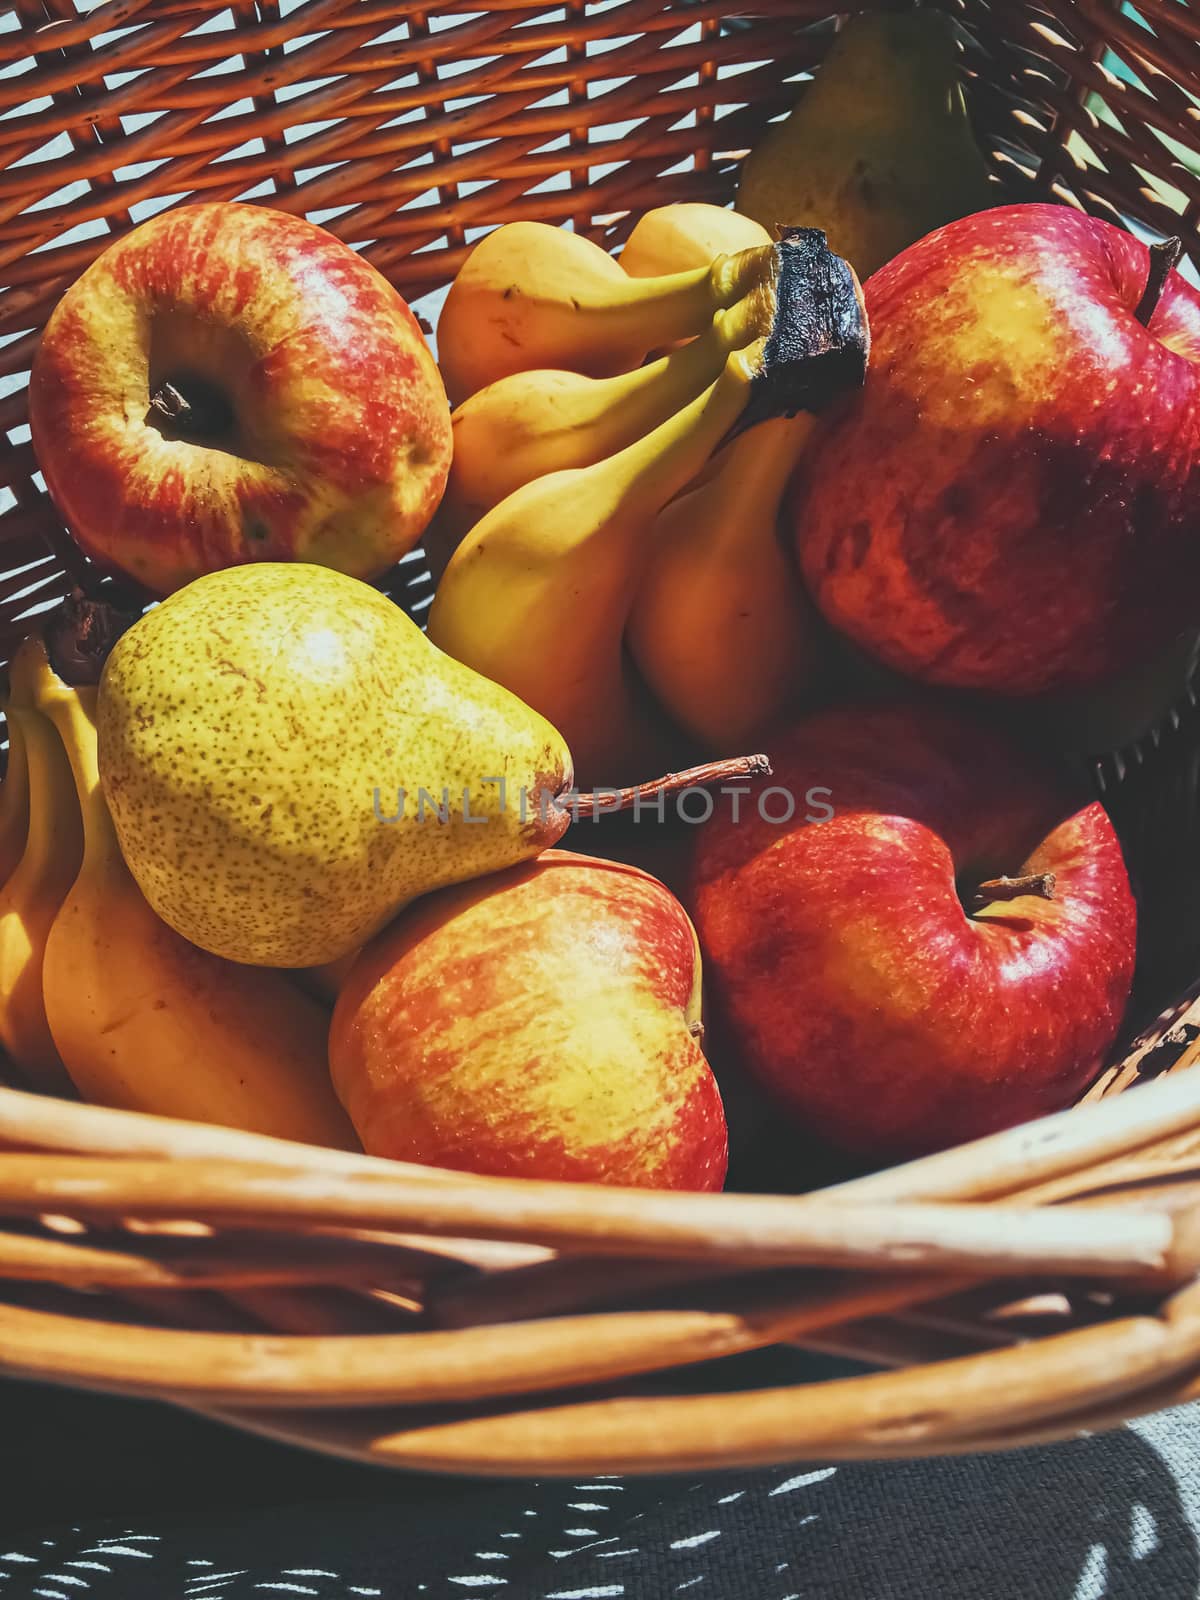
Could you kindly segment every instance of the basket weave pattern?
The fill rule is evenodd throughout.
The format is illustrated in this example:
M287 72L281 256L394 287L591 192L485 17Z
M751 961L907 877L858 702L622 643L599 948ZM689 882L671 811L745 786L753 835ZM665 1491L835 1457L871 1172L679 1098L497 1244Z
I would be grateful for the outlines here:
M968 1148L806 1197L648 1195L466 1177L0 1091L0 1370L171 1398L319 1448L393 1464L471 1471L616 1472L991 1448L1059 1435L1200 1394L1200 1073L1200 1005L1189 993L1157 1020L1075 1111ZM832 35L823 0L623 0L553 6L498 0L487 11L364 0L17 0L0 35L0 653L84 573L43 490L29 443L25 386L36 338L59 294L114 236L166 204L239 197L309 215L361 250L412 300L445 286L482 230L519 217L568 223L613 247L646 207L677 199L730 199L739 158L766 122L793 103ZM1195 270L1200 209L1200 18L1175 0L954 1L975 128L1011 198L1057 198L1183 240ZM1145 897L1163 913L1148 945L1158 981L1185 988L1200 968L1200 938L1178 933L1196 879L1197 710L1185 703L1153 739L1096 767ZM892 1371L815 1386L747 1393L664 1394L663 1371L785 1341L856 1356ZM392 587L415 611L429 595L416 560Z

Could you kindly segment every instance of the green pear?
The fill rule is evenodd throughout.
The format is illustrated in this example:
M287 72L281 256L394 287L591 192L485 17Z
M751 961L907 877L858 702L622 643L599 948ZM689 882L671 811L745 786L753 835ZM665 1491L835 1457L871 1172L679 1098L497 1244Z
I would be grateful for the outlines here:
M362 582L320 566L252 563L201 577L147 613L116 643L103 670L98 703L99 759L103 788L127 863L147 900L164 921L195 944L233 961L284 968L335 962L383 926L400 905L430 890L475 877L535 856L563 833L571 817L554 799L571 785L571 758L559 733L515 696L438 651L396 604Z
M795 110L783 121L771 126L743 163L736 209L769 229L777 225L822 227L834 252L848 259L863 280L916 240L945 223L1004 202L1003 191L989 180L987 167L972 134L958 74L957 42L948 16L926 9L905 13L863 13L850 18Z

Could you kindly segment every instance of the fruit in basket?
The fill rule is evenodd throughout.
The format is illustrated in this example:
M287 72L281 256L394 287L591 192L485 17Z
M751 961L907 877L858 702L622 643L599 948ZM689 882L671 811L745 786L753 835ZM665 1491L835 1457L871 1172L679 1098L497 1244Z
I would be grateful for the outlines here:
M648 533L649 552L629 619L628 642L634 661L657 700L679 726L710 749L737 748L756 730L779 716L812 687L818 664L817 622L781 536L780 513L784 492L799 458L813 437L812 417L771 420L728 443L684 492L664 507Z
M9 726L20 728L28 775L29 823L26 846L13 872L0 889L0 1042L28 1086L55 1094L71 1088L49 1028L43 996L43 959L50 928L78 873L82 854L81 815L69 764L55 729L35 708L33 701L39 664L37 642L26 639L10 664Z
M717 313L706 332L673 354L628 373L598 379L565 370L536 370L510 374L472 395L453 413L454 453L446 490L426 550L436 579L463 536L489 510L523 485L554 471L593 465L640 439L697 396L718 378L729 353L770 331L772 307L764 297L752 295L731 308Z
M328 232L296 216L258 206L220 203L187 206L157 215L110 245L65 294L50 319L36 355L29 389L33 445L52 496L79 545L102 566L119 570L160 595L200 574L240 562L295 559L328 565L364 578L379 575L417 543L441 496L450 457L449 415L441 380L417 323L399 293L371 265Z
M18 722L8 717L8 694L0 694L0 711L4 712L8 742L8 750L3 782L0 786L0 883L7 881L23 854L27 838L29 811L29 794L26 757L22 730Z
M78 1092L93 1103L211 1123L337 1148L354 1149L358 1144L333 1091L326 1064L327 1013L282 974L224 962L187 942L155 917L126 868L101 791L97 764L94 687L70 688L51 670L43 651L37 677L36 704L65 747L83 820L84 849L81 869L49 931L42 972L45 1011L55 1044Z
M485 516L455 552L436 592L429 619L429 637L441 648L520 696L565 732L582 782L624 783L665 743L666 731L631 670L624 648L624 631L646 555L645 535L657 512L700 468L746 405L753 374L739 352L716 384L645 438L591 467L553 473L524 486Z
M754 376L750 351L729 356L723 376L692 403L636 443L590 467L552 473L523 486L488 513L455 551L436 591L429 617L429 636L438 647L511 690L563 731L583 783L624 784L664 743L665 729L629 666L623 635L647 554L646 534L658 512L700 469L745 408Z
M369 1153L482 1173L693 1190L720 1189L726 1169L726 1130L719 1091L700 1047L700 956L684 909L660 882L634 868L558 850L531 863L428 897L406 911L367 948L341 989L329 1038L333 1081Z
M437 333L439 361L449 397L456 404L491 383L519 371L562 367L594 376L612 375L637 367L650 350L702 333L717 310L732 305L758 284L771 281L778 265L775 246L762 246L685 272L634 281L607 252L584 236L536 222L514 222L495 230L475 246L453 283L441 313Z
M800 483L796 527L803 574L825 617L889 667L931 682L1025 696L1099 682L1139 663L1176 631L1200 619L1200 549L1193 534L1200 511L1200 294L1139 241L1105 222L1053 204L1002 208L956 223L918 243L873 278L866 294L876 338L867 387L830 426Z
M630 276L640 278L664 275L710 265L718 256L773 243L775 234L734 210L704 202L680 202L653 208L642 215L634 226L618 258L621 268Z
M943 224L1000 203L1003 194L988 178L987 166L974 140L959 79L957 46L952 23L942 12L926 9L900 13L864 12L849 19L798 105L785 120L771 125L744 161L737 197L737 209L769 228L778 224L822 227L834 250L849 260L864 280L914 241Z
M882 1159L917 1154L980 1136L1069 1104L1101 1066L1121 1024L1134 968L1136 914L1120 847L1107 814L1032 760L1008 738L941 707L900 703L886 708L841 706L801 719L771 738L774 786L736 821L727 807L697 831L685 900L696 922L718 1011L749 1070L802 1127L844 1148ZM827 793L820 807L806 808L815 785Z
M200 579L146 614L116 644L104 669L99 702L100 763L104 789L127 863L150 904L172 927L207 950L232 960L274 966L310 966L335 961L377 931L403 902L434 888L498 869L538 853L563 832L570 818L552 802L571 782L570 756L559 732L511 694L438 651L394 602L346 575L297 563L237 567Z
M792 295L768 337L728 356L722 376L708 391L637 442L589 467L552 473L523 486L485 515L453 554L436 594L428 623L435 644L518 694L562 730L573 752L578 773L584 782L625 783L665 738L660 717L648 701L625 656L625 627L650 550L648 534L662 508L699 472L729 431L781 410L774 384L786 367L789 398L814 408L863 375L867 337L854 274L827 251L819 234L782 242L781 255L796 253L798 270L786 269ZM771 354L775 339L787 344L786 361L777 366Z

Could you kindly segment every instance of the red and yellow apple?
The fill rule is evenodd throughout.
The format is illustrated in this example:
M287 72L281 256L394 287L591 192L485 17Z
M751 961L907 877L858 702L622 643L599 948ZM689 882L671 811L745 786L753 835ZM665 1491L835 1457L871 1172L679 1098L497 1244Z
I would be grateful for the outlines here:
M422 898L365 949L341 988L330 1031L330 1061L334 1085L368 1153L486 1174L690 1190L720 1190L727 1167L727 1135L719 1091L700 1047L700 958L693 929L681 905L660 882L634 867L552 850L531 863Z
M865 293L873 335L872 362L864 389L829 427L796 492L796 538L805 580L828 620L890 667L923 681L1022 696L1097 683L1136 665L1200 615L1200 294L1130 234L1064 206L1032 204L1000 208L954 222L913 245L869 279Z
M66 292L50 319L35 357L29 390L33 445L52 497L78 544L102 567L124 573L155 593L166 594L203 573L245 561L297 560L326 565L364 579L379 575L416 544L440 500L450 460L451 433L444 387L420 329L402 297L374 267L327 231L287 213L241 204L200 204L164 212L113 243Z
M1136 914L1120 846L1105 811L1035 764L1007 738L941 708L901 704L882 708L829 708L768 738L774 786L735 820L726 807L699 829L684 898L695 920L720 1021L752 1075L807 1130L845 1149L878 1158L915 1155L995 1131L1069 1104L1101 1066L1123 1019L1134 967ZM792 820L771 822L789 810L776 787L796 801Z

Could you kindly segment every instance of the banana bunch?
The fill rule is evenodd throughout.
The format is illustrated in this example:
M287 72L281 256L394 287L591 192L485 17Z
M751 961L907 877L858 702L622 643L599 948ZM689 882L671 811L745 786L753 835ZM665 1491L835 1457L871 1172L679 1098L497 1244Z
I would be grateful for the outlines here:
M78 873L82 858L82 826L67 756L53 727L35 707L39 676L36 646L29 640L19 650L10 667L7 712L11 743L15 733L23 752L27 830L22 854L0 891L0 1038L8 1055L32 1087L54 1093L69 1092L71 1085L48 1025L42 985L43 956L52 925ZM15 776L10 764L6 787Z
M635 278L583 236L531 222L503 226L476 246L447 297L438 331L441 368L455 398L453 465L429 554L439 582L428 624L433 643L519 695L561 730L572 749L581 784L624 784L674 743L729 749L787 706L805 688L814 667L814 626L776 528L784 491L816 425L811 414L865 371L866 333L858 280L813 231L772 243L755 224L714 207L687 205L649 212L634 231L639 263L684 269ZM737 248L711 259L712 241Z
M24 641L8 670L9 766L0 795L0 861L13 866L0 889L0 1038L14 1066L31 1089L71 1092L99 1104L207 1122L340 1148L359 1146L331 1088L326 1055L328 1013L280 972L232 964L193 946L162 923L143 898L125 865L100 788L96 751L95 688L70 688L54 673L41 639Z
M10 696L5 692L0 692L0 711L4 714L8 731L9 745L7 766L4 781L0 788L0 882L7 882L24 851L27 838L29 811L29 787L24 739L21 725L9 716Z

